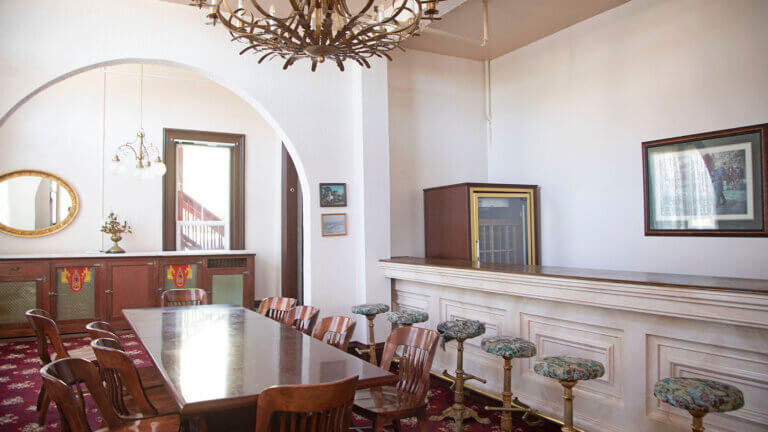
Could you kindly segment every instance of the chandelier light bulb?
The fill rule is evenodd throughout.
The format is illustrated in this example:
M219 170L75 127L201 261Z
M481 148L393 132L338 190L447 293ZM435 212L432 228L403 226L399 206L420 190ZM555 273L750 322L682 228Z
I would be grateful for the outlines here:
M111 160L109 164L110 171L113 173L117 174L125 172L126 167L122 160L116 155L111 159Z
M162 160L158 157L156 161L151 164L150 168L154 177L161 177L166 174L167 169L166 165L162 162Z

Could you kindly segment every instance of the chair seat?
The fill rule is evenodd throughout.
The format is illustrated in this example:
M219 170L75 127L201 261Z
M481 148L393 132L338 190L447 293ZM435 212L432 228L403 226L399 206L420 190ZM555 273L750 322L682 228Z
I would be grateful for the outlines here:
M144 390L148 400L154 406L157 411L158 415L178 414L179 410L173 398L164 387L155 387L153 388L148 388ZM125 405L129 412L134 413L139 413L140 411L133 399L130 395L126 394L124 398Z
M352 313L356 314L365 315L375 315L389 311L390 309L388 305L380 303L375 304L365 304L357 305L352 307Z
M445 350L445 343L456 338L461 341L479 336L485 333L485 326L482 322L474 320L452 320L441 322L436 328L441 337L441 347Z
M179 415L168 415L136 420L124 426L115 429L103 428L97 430L96 432L176 432L180 430L181 421Z
M425 322L429 319L428 313L424 311L405 309L389 312L384 316L390 323L404 325L410 325Z
M96 356L93 350L88 344L84 346L76 349L68 350L69 356L73 358L81 358L92 362L96 362Z
M154 366L149 366L145 367L141 367L137 368L137 371L141 380L142 387L146 389L157 387L163 387L164 381L158 369Z
M534 370L537 374L562 381L576 381L593 379L598 378L603 376L605 371L603 364L597 361L581 358L566 356L553 356L545 358L534 366Z
M661 401L675 407L690 411L703 412L725 412L739 409L744 406L744 400L743 393L737 388L731 385L707 379L674 377L663 379L657 382L654 388L654 396Z
M376 415L384 415L397 414L401 415L411 410L415 411L422 409L426 406L426 401L423 397L420 401L415 395L408 393L399 391L393 386L383 386L368 389L358 390L355 395L353 411L365 417L370 417Z
M481 344L481 348L485 351L491 354L506 358L529 358L535 356L537 352L535 344L527 340L521 338L500 336L483 338Z

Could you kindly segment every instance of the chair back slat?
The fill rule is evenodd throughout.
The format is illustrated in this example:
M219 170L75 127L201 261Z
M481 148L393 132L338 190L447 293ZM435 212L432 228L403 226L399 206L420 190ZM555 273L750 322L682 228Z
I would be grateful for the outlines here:
M256 432L347 432L350 426L353 403L358 377L357 376L332 383L315 385L291 385L271 387L261 392L258 399L256 414Z
M141 414L147 416L155 416L159 413L149 400L145 392L137 369L130 357L124 351L122 345L118 342L108 338L103 338L90 342L99 364L100 369L105 380L108 395L114 409L119 413L125 415L133 414L126 407L124 396L126 392L131 396Z
M94 401L102 418L109 429L117 428L127 423L127 419L122 418L114 411L103 386L98 367L86 360L78 358L64 358L52 362L41 369L41 376L49 396L55 402L60 415L63 430L78 431L92 431L88 423L82 393L82 385L84 385Z
M43 365L49 364L52 360L49 351L49 343L53 348L57 359L68 358L69 354L62 342L59 330L51 315L47 311L40 309L32 309L25 312L26 317L36 335L38 355Z
M429 387L429 374L439 340L439 334L432 330L416 327L406 326L393 330L386 341L382 356L381 367L386 370L390 369L393 356L399 347L403 347L399 363L399 380L395 387L400 391L416 395L420 399L425 397Z
M287 297L269 297L262 300L259 306L258 313L279 322L283 321L287 313L296 303L296 299Z
M343 316L332 316L321 319L315 327L312 336L328 344L336 347L346 352L350 340L356 325L356 321L351 318Z
M319 314L319 309L312 306L302 305L304 306L297 306L290 309L285 315L282 321L283 324L290 326L308 335L311 335Z
M203 289L197 288L190 288L186 289L170 289L163 292L161 299L161 306L164 307L187 306L193 306L209 304L207 294Z

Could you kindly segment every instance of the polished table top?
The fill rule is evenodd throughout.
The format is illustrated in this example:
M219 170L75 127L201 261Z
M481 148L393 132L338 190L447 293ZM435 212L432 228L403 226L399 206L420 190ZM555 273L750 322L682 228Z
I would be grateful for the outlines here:
M395 383L398 378L387 371L245 308L225 305L208 305L166 308L126 309L123 313L165 380L166 385L174 396L182 414L191 415L254 404L259 393L266 388L277 385L326 383L357 375L362 388Z

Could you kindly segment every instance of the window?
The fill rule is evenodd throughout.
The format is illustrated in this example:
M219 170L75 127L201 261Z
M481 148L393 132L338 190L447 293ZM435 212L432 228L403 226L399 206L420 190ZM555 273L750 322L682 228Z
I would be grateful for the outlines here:
M243 167L244 135L172 129L164 129L164 146L168 171L164 178L163 205L163 250L212 250L244 248L244 177Z

